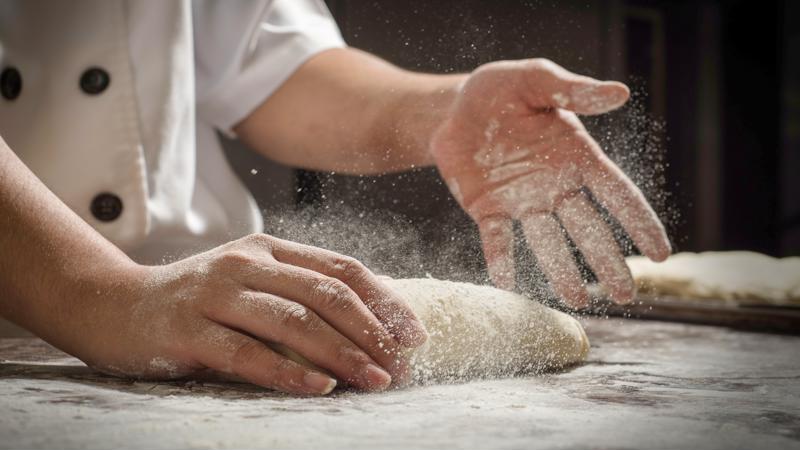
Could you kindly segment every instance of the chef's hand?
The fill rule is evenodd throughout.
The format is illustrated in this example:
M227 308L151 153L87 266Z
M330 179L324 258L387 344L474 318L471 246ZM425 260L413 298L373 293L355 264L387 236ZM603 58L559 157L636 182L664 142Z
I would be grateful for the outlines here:
M387 388L393 376L404 376L407 366L401 356L403 347L416 347L426 340L426 332L406 304L372 273L356 260L328 251L259 234L249 236L199 255L165 266L143 267L135 286L113 294L123 299L110 299L97 317L110 324L111 335L91 336L91 342L103 341L102 350L79 356L96 369L115 374L153 378L174 378L186 376L206 368L276 390L301 394L326 394L336 385L332 377L291 361L267 346L265 342L281 344L351 385L361 389L374 390Z
M627 87L621 83L600 81L574 74L547 60L533 60L490 63L479 68L463 83L449 116L433 136L431 150L440 171L453 194L478 225L489 272L496 285L510 290L515 285L512 220L520 221L526 239L556 293L576 308L587 303L587 292L562 230L562 225L576 244L611 297L618 302L630 300L635 292L631 275L609 228L582 189L589 189L595 198L616 217L645 255L657 261L665 259L671 250L664 228L640 191L604 153L582 125L576 114L595 115L613 110L624 104L630 95Z

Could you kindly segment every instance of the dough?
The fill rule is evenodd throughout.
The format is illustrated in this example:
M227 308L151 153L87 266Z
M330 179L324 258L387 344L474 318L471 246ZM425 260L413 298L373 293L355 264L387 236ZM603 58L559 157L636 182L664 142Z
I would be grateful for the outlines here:
M408 302L429 332L429 341L411 354L412 382L452 381L533 373L566 367L584 360L589 350L589 342L581 325L569 315L549 308L535 300L492 287L430 279L387 279L390 287Z
M425 344L408 355L411 369L410 383L452 382L480 378L498 377L527 373L539 373L572 365L584 360L589 350L589 342L581 325L571 316L544 306L535 300L493 287L428 279L383 279L395 292L407 301L428 330L429 338ZM313 367L311 363L284 346L272 344L273 348L295 361Z
M665 262L655 263L644 257L637 256L626 258L640 292L689 298L730 300L743 303L782 304L800 304L800 256L780 259L757 253L744 251L727 252L679 253L669 257Z

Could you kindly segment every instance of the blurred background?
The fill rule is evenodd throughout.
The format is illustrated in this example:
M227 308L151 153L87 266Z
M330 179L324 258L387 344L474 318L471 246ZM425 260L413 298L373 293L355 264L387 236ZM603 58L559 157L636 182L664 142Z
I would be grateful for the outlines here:
M681 251L750 249L776 256L800 255L800 2L793 1L547 1L523 0L513 1L445 0L422 2L327 0L348 45L369 51L407 69L435 73L465 72L491 60L541 57L550 59L570 70L599 78L628 82L635 94L631 104L609 116L584 120L594 136L644 191L668 227L675 249ZM356 177L292 170L266 161L233 141L226 142L229 159L256 197L264 211L268 233L344 252L365 260L374 270L396 276L432 276L478 282L486 280L476 229L454 201L433 168L377 177Z

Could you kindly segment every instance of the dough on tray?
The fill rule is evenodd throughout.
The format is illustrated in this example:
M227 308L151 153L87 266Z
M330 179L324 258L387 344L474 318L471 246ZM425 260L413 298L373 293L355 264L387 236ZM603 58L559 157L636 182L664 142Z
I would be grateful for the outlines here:
M776 258L754 252L742 251L725 252L679 253L671 256L663 263L655 263L642 256L627 257L627 261L640 292L658 295L666 295L686 298L738 300L743 303L786 304L800 304L800 257Z

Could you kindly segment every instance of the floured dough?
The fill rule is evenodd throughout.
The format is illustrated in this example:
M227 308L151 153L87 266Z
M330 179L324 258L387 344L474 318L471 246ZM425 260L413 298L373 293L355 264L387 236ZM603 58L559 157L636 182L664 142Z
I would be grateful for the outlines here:
M487 286L430 279L399 279L386 282L409 303L429 332L429 340L412 354L411 361L413 380L418 382L460 380L474 378L494 377L524 373L535 373L564 367L583 361L589 350L589 342L580 324L571 316L549 308L534 300L506 291Z
M739 300L754 303L787 304L800 304L800 256L780 259L757 253L745 251L727 252L679 253L669 257L665 262L655 263L646 258L638 256L628 257L627 261L640 292L689 298Z
M432 279L384 279L394 291L408 302L429 333L428 342L410 353L411 383L441 382L505 376L526 373L538 373L575 364L584 360L589 350L589 342L581 325L571 316L549 308L532 299L491 287ZM274 348L294 360L307 365L312 364L282 345Z

